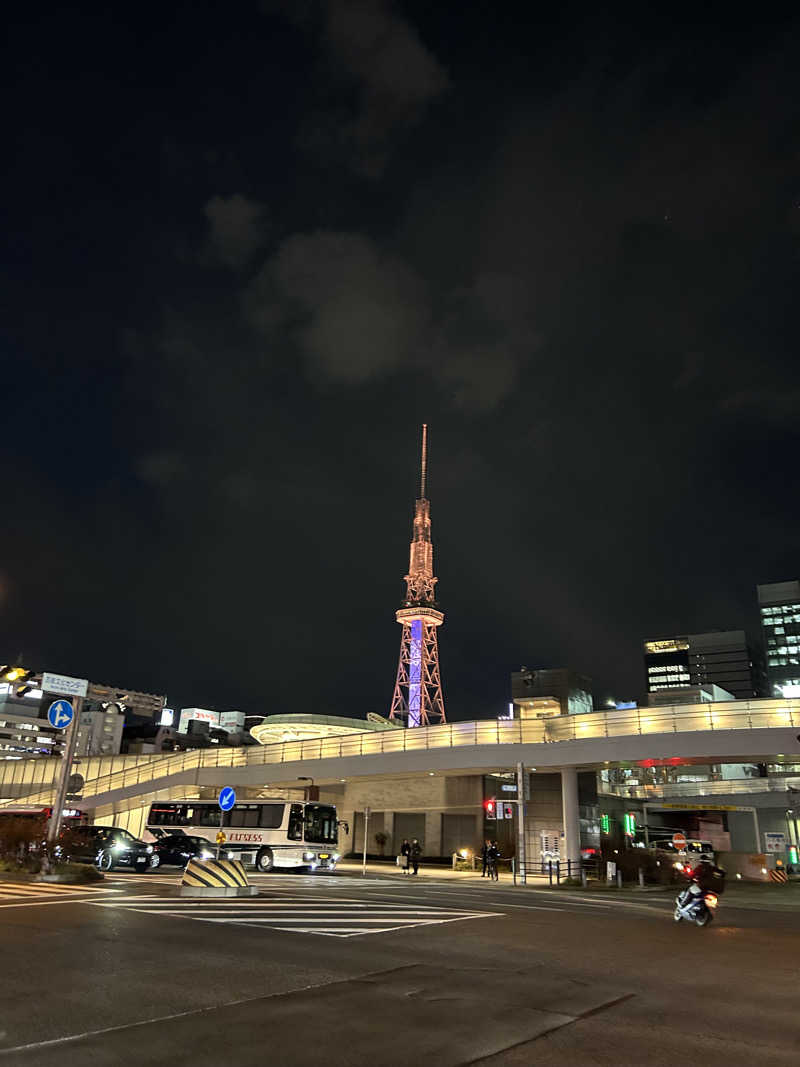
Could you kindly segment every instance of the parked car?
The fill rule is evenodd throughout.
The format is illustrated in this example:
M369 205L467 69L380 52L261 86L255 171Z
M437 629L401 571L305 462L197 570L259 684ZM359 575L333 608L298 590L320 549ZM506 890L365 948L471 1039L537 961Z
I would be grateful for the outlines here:
M144 843L136 838L126 830L112 826L92 825L71 828L63 834L62 851L68 861L94 864L100 871L107 872L117 867L129 867L140 872L147 871L150 867L153 846Z
M215 852L213 847L209 841L201 837L179 834L172 834L160 838L152 845L152 854L150 858L150 864L153 869L165 865L185 867L190 860L195 858L210 859L214 857Z

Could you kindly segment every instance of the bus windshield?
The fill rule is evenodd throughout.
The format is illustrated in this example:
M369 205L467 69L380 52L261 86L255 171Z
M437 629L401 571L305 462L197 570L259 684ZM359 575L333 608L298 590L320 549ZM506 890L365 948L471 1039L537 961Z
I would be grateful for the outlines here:
M315 844L336 845L338 838L337 816L335 807L308 803L305 807L305 826L304 838L306 842Z

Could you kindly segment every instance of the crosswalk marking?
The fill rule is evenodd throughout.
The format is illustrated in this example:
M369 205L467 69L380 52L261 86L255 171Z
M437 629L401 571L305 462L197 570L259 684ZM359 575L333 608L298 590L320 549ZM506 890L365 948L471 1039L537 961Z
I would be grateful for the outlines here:
M236 902L232 899L207 899L140 897L90 902L96 906L219 924L227 924L296 933L343 937L354 937L473 919L496 917L502 913L404 904L348 900L322 900L316 896L305 900L297 898L285 899L249 898L248 902Z
M0 881L0 901L25 902L25 901L38 902L44 897L52 897L54 903L59 898L69 898L77 895L84 896L100 893L107 894L115 891L101 886L79 885L68 885L57 883L38 883L4 882Z

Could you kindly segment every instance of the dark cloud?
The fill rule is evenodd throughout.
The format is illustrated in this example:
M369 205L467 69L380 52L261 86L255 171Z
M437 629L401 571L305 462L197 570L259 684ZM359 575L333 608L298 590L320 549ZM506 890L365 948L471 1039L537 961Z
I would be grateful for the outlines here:
M254 327L273 345L280 336L291 336L304 359L312 382L356 385L405 371L427 380L442 390L455 406L470 410L486 410L496 407L514 385L519 365L538 345L527 294L518 279L482 274L467 288L441 294L406 263L365 236L351 233L296 234L283 242L249 286L244 297L245 314Z
M270 338L277 331L290 331L308 364L312 375L318 379L356 384L392 371L409 359L423 343L427 330L427 295L423 284L408 267L364 236L347 233L317 233L290 237L264 265L245 296L246 313L257 329Z
M322 106L304 122L300 142L316 154L346 160L351 167L366 176L378 177L385 168L397 135L420 120L428 104L447 89L450 83L445 69L421 40L418 32L400 13L392 0L321 0L319 4L297 6L291 1L265 4L266 9L283 13L296 24L307 28L317 35L324 49L334 75L352 83L356 89L356 105Z
M139 476L147 483L164 488L168 488L186 473L186 465L184 460L176 451L158 450L147 454L141 457L137 466Z
M266 213L264 206L237 193L227 198L217 195L208 200L204 207L204 212L209 224L208 247L211 257L230 267L240 268L246 265L253 255L264 243L267 231Z

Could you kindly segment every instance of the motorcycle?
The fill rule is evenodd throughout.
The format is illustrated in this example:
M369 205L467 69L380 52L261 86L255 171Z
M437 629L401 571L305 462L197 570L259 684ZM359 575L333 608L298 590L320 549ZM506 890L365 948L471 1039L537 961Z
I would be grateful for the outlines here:
M678 922L685 920L702 927L712 922L718 905L718 895L710 890L701 888L694 880L691 885L679 894L675 901L674 920Z

